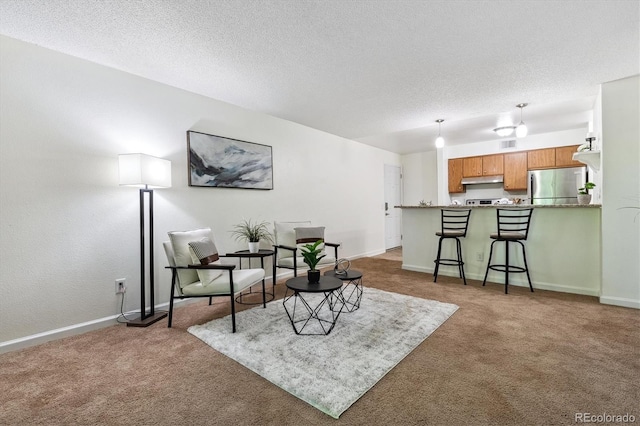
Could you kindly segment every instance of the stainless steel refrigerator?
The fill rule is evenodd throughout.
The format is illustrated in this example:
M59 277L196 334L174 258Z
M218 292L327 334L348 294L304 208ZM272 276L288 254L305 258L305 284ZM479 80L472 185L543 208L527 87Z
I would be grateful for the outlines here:
M584 187L587 177L586 167L576 167L574 168L566 168L543 170L529 171L529 183L528 194L532 204L537 205L570 204L577 204L577 198L578 188Z

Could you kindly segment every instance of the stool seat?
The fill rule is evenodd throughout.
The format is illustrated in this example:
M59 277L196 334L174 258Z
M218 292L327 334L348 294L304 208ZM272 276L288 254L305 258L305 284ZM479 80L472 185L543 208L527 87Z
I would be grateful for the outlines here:
M510 273L526 273L531 292L534 291L531 281L527 263L525 246L523 242L527 239L530 225L533 208L511 208L503 209L497 208L497 233L490 233L490 238L494 240L491 244L490 249L490 253L483 282L483 286L485 286L489 271L492 270L505 273L505 294L508 294L509 276ZM509 247L509 243L516 243L521 246L523 257L524 267L510 264ZM505 253L505 264L491 264L494 246L498 242L503 242L506 244Z
M441 209L441 230L434 234L439 237L437 257L434 261L435 265L434 274L434 283L437 279L440 265L454 266L458 267L460 277L466 286L466 277L464 271L464 264L460 239L466 236L471 209ZM455 239L456 243L456 258L441 258L442 244L445 239Z
M464 237L466 232L462 231L439 231L435 233L436 236L453 237Z

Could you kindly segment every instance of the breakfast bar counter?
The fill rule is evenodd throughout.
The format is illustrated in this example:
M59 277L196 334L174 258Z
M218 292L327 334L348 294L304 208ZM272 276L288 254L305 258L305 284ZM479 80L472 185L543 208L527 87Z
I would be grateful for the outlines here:
M484 277L491 241L489 234L496 232L496 208L534 208L528 238L525 242L530 273L534 289L540 289L596 296L600 296L601 280L601 205L565 205L420 206L395 206L402 209L403 247L403 269L433 274L434 260L437 254L438 238L435 234L441 228L440 209L472 209L466 238L461 239L466 277L482 281ZM528 287L525 274L513 274L508 284ZM490 271L487 282L504 284L504 274ZM455 245L444 243L442 257L455 257ZM438 275L458 276L457 267L441 267ZM504 260L504 244L494 250L494 263ZM522 264L521 250L513 250L509 256L518 264Z

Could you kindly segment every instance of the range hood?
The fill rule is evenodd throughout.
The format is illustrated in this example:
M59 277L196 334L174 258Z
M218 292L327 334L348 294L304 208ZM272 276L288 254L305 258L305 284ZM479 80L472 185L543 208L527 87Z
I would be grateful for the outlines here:
M478 184L499 183L503 183L503 175L498 175L494 176L489 176L473 177L463 178L461 182L463 185Z

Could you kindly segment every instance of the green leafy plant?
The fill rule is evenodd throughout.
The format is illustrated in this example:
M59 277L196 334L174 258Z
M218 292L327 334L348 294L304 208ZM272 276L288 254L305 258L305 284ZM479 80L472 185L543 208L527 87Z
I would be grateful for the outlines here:
M245 240L249 242L258 242L262 239L272 241L272 236L267 226L268 222L257 222L253 223L250 219L246 220L239 224L234 225L234 230L230 231L237 241L241 241Z
M301 253L304 259L304 262L309 266L310 270L315 270L317 265L322 258L327 255L318 255L323 251L317 247L324 242L321 239L312 244L305 244L301 249Z
M584 186L578 189L578 194L584 195L588 194L588 191L596 186L594 183L590 182L586 182Z

